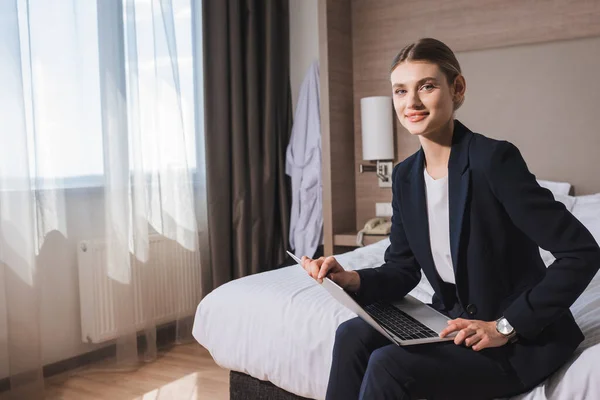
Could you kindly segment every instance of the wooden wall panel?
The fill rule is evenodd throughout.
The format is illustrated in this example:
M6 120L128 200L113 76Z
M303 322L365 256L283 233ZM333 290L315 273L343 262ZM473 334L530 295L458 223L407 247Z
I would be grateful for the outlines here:
M444 41L456 52L531 43L552 41L600 35L600 0L542 1L504 0L352 0L352 22L354 53L354 70L356 78L369 80L375 77L374 73L384 73L384 80L391 60L401 47L421 37L434 37Z
M354 230L356 208L355 197L353 91L351 4L350 0L319 0L319 39L321 100L321 120L323 165L324 251L326 255L333 253L333 235Z
M354 172L362 161L360 126L360 99L367 96L391 94L389 79L389 66L396 53L405 45L421 37L435 37L447 43L454 51L459 52L578 38L600 36L600 0L542 1L500 0L352 0L352 45L355 151ZM374 215L374 202L387 202L391 200L391 190L379 188L373 173L356 174L356 229L360 228L366 220ZM396 163L404 159L419 148L418 140L410 136L398 123L395 140L396 152Z

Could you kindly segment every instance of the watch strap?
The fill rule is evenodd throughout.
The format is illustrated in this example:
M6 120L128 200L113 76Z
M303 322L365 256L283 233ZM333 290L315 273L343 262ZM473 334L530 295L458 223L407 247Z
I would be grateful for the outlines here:
M505 336L508 340L509 343L515 343L518 339L518 337L516 332L513 328L513 330L510 334Z
M501 332L498 329L497 323L501 320L506 318L503 316L496 321L496 328L497 332L507 338L509 343L513 343L517 341L518 339L517 333L513 326L513 328L512 332L508 334L505 334Z

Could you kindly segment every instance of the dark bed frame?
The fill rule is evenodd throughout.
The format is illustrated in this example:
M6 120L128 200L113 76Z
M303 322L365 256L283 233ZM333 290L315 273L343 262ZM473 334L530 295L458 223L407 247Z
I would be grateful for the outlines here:
M262 381L240 372L230 371L230 400L311 400L309 399L292 394L282 389L267 381Z

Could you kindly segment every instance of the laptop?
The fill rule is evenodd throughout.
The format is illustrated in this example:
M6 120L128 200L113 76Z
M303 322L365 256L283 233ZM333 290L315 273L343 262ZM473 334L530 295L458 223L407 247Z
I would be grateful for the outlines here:
M321 286L326 290L338 301L347 308L355 313L392 342L400 346L404 346L438 342L453 340L456 332L444 338L439 338L439 333L448 326L447 321L450 319L409 294L402 300L392 303L374 303L364 307L360 305L343 289L329 278L325 277ZM301 260L289 251L287 253L297 262L301 265Z

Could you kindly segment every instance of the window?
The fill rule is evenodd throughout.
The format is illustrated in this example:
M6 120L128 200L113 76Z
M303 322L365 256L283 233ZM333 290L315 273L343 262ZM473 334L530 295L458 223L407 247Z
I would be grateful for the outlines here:
M192 170L196 168L196 109L196 97L194 81L194 74L191 0L172 0L172 12L161 7L162 2L154 0L122 1L134 5L135 13L123 3L121 16L115 13L116 22L122 26L121 34L104 37L98 27L98 9L95 1L66 0L18 0L21 58L29 155L30 173L40 186L78 187L101 184L105 170L104 159L100 74L101 56L98 45L103 40L122 40L125 54L122 70L113 72L126 75L126 88L122 88L126 98L128 117L130 167L142 165L145 173L155 172L162 165L180 164ZM185 142L170 140L174 129L183 130ZM138 126L136 137L133 127Z

